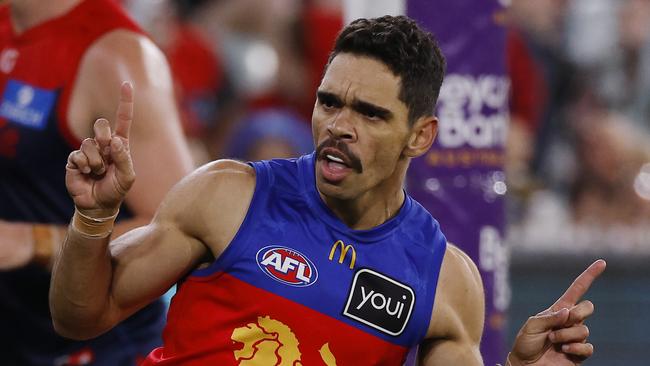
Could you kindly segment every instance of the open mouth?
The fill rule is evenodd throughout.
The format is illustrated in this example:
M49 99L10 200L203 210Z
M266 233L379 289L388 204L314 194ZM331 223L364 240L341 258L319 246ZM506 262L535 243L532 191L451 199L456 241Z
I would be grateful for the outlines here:
M349 159L343 154L335 149L324 149L319 160L321 161L320 171L323 178L327 181L332 183L336 183L340 182L348 176L353 170L348 163Z
M340 169L349 168L349 167L342 158L340 158L331 154L325 154L325 159L330 167L334 169Z
M321 150L319 156L318 154L319 159L331 164L335 165L336 163L342 167L348 168L360 173L362 170L360 162L354 155L352 155L344 149L342 150L332 147L326 147Z
M347 175L353 172L362 173L362 165L360 159L350 151L348 146L343 142L336 140L328 139L319 145L316 151L322 177L331 182L337 182L344 179Z

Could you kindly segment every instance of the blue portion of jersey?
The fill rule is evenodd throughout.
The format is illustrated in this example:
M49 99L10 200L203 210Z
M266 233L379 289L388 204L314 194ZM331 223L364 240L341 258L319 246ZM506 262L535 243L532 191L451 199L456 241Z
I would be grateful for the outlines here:
M14 80L8 80L3 93L3 98L0 102L0 118L5 120L7 124L1 128L14 131L19 137L12 156L0 154L0 219L8 221L60 224L67 224L74 213L74 206L65 186L65 165L69 154L74 150L61 135L60 122L55 111L60 102L61 91L43 89L26 82ZM126 204L120 212L119 219L133 217Z
M4 129L13 129L19 137L13 157L0 154L0 168L2 172L0 179L0 219L11 221L33 222L66 224L74 211L70 198L65 187L64 174L67 157L73 149L66 142L60 134L56 114L51 111L47 116L43 116L45 122L39 122L37 128L9 119ZM58 102L60 92L53 91L54 102ZM12 102L4 99L1 105L6 105ZM11 94L5 89L4 95Z
M0 117L6 118L26 127L40 130L44 129L55 100L56 94L54 90L41 89L19 81L10 79L7 83L0 104Z
M424 339L431 316L440 269L446 246L446 240L436 220L418 203L407 195L402 207L395 216L381 225L369 230L352 230L336 217L322 200L316 188L314 153L296 159L267 161L252 163L257 175L255 192L246 217L233 241L212 266L193 272L193 276L206 276L220 271L224 271L248 283L309 307L392 343L408 347L416 346ZM343 247L351 245L340 263ZM352 251L356 254L352 270ZM290 253L290 259L280 253Z

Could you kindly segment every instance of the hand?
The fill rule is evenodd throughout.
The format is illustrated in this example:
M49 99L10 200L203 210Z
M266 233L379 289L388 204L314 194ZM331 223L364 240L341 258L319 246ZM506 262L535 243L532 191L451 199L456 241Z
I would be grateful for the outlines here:
M32 233L32 227L30 224L9 222L0 220L0 270L10 270L22 267L26 265L32 260L34 253L34 245Z
M77 208L88 216L101 217L107 217L116 213L120 205L135 179L135 174L131 157L129 151L129 132L133 116L133 89L129 82L124 82L121 87L120 98L115 119L115 130L112 131L108 120L101 118L94 123L94 137L83 140L80 149L70 153L66 167L66 187Z
M591 265L579 276L559 299L548 309L528 319L517 335L512 351L508 358L508 364L515 366L527 365L542 366L572 366L579 365L587 358L593 354L593 345L585 342L589 334L587 327L582 323L593 314L594 306L590 301L584 301L576 304L587 291L595 279L604 271L606 264L604 260L598 260Z

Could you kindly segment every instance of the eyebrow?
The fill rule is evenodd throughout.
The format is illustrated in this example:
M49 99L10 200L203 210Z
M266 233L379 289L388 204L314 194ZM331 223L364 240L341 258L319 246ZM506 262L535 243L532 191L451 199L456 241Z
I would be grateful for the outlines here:
M340 98L336 95L332 93L323 91L317 91L317 97L320 103L329 102L333 104L338 107L340 107L344 105L344 104L341 98Z
M360 113L365 115L369 114L373 114L380 118L387 121L393 119L393 113L389 109L361 100L355 99L352 103L352 108L356 111ZM341 107L345 104L341 98L335 94L329 92L323 91L317 91L317 97L320 103L329 102L338 107Z
M354 100L352 104L352 108L358 112L365 115L369 114L373 114L383 120L388 121L393 118L393 113L389 110L371 103L359 100Z

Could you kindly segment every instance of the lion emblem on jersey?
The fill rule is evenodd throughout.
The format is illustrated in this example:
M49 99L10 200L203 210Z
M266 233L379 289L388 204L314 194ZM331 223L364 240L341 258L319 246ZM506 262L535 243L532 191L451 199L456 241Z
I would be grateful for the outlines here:
M234 351L234 356L239 366L264 366L268 365L283 366L298 366L302 365L298 339L290 328L281 322L273 319L268 316L261 316L257 318L257 323L250 323L245 326L234 329L231 338L233 341L244 344L241 349ZM336 361L329 348L329 344L327 343L320 348L319 352L326 366L336 366Z

